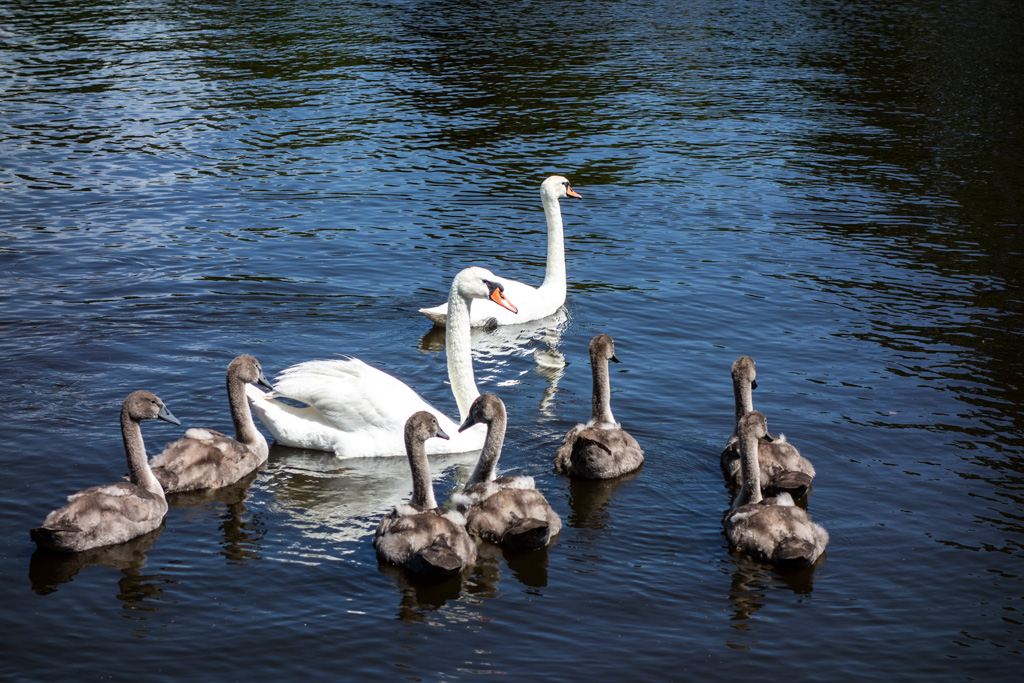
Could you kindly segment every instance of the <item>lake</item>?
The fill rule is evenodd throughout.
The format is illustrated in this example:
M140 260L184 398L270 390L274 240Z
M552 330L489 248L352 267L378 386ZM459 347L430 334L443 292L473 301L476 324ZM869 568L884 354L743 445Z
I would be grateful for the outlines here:
M1016 680L1024 649L1024 98L1024 8L1014 2L652 2L206 1L129 0L99 4L52 0L0 7L0 347L3 504L0 508L0 676L6 680L282 680L473 680L490 675L551 680L840 680ZM59 559L37 552L28 531L76 490L121 479L126 470L118 420L121 401L136 388L156 392L184 425L147 421L142 431L151 455L192 425L232 432L223 374L234 355L252 353L270 377L299 361L353 355L403 380L439 409L458 417L447 378L444 337L417 309L443 302L455 273L473 264L537 286L544 274L546 236L539 184L552 173L566 175L583 199L562 201L570 292L562 312L542 322L473 333L477 385L505 400L510 419L500 470L533 476L565 525L547 551L512 553L487 545L464 577L433 583L378 565L371 541L378 520L412 491L405 458L343 459L273 444L268 462L234 488L174 497L163 528L120 547ZM781 570L730 553L721 522L731 500L717 461L734 425L730 364L742 354L757 360L756 406L818 469L806 507L831 536L825 557L811 569ZM553 456L566 430L590 416L589 341L600 332L616 339L611 408L647 453L643 469L618 481L578 483L552 473ZM472 470L474 453L431 459L438 499L445 502Z

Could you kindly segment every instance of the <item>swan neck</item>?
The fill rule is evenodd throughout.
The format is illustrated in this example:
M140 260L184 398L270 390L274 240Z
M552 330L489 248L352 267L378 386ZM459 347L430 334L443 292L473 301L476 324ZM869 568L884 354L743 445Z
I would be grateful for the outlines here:
M738 436L739 423L741 418L747 413L753 410L752 395L752 387L751 382L741 377L733 378L735 406L735 422L733 435Z
M593 388L592 395L592 411L591 424L605 423L614 424L615 420L610 407L610 385L608 365L608 360L604 358L592 357Z
M142 435L140 422L132 417L126 408L122 408L121 417L121 429L125 449L130 481L134 484L146 490L164 496L163 488L153 474L150 468Z
M737 497L734 507L738 507L747 504L758 503L762 500L759 464L758 457L758 439L756 434L741 434L740 441L742 484L741 490Z
M423 510L434 509L437 505L433 490L424 442L420 439L406 435L406 447L412 476L413 490L411 504L416 507Z
M265 438L256 427L253 419L245 391L246 382L238 377L228 376L227 381L227 390L231 415L235 430L236 440L250 446L258 446L266 443Z
M471 347L471 336L469 310L469 300L458 292L457 284L453 283L449 296L447 320L445 336L448 374L452 389L460 414L460 423L466 420L473 401L480 395L474 377Z
M563 222L558 199L542 195L542 201L546 219L548 236L547 243L547 256L545 276L541 288L547 290L554 290L564 296L567 286L567 277L565 261Z
M486 438L476 467L466 486L484 482L493 481L496 477L497 464L500 457L506 430L506 419L495 419L489 424Z

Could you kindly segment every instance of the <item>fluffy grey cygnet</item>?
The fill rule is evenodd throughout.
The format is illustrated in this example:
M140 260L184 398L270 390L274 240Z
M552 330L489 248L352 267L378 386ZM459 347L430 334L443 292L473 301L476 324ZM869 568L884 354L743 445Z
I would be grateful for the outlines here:
M426 440L434 437L449 438L441 429L435 416L424 410L412 415L405 424L404 437L412 475L413 493L411 503L399 505L381 519L372 543L380 561L404 567L418 573L431 576L449 576L457 574L476 560L476 545L465 529L465 518L459 512L438 508L432 486L425 446Z
M164 451L152 459L150 465L166 493L218 488L232 484L251 472L268 459L269 449L266 439L255 426L246 395L245 385L254 383L273 390L258 361L252 355L242 354L232 360L227 369L226 380L230 411L235 429L234 439L212 429L194 428L187 430L183 438L169 444Z
M160 526L169 508L162 487L150 470L140 426L142 420L158 418L176 424L180 424L159 398L150 392L141 390L129 395L123 403L120 416L122 434L129 470L129 481L88 488L69 496L67 505L51 512L41 526L31 529L30 536L41 549L60 552L75 552L122 543L154 530Z
M738 427L743 477L741 490L724 520L725 533L733 550L756 559L765 560L777 565L806 566L813 564L824 551L829 539L826 530L812 521L806 510L795 505L789 493L781 493L776 497L762 498L758 460L759 444L761 439L771 440L765 416L757 411L751 411L741 418Z
M555 472L573 477L589 479L604 479L616 477L639 468L644 460L643 452L636 440L615 421L610 406L610 386L608 368L608 361L619 362L615 354L613 338L606 334L600 334L591 339L590 352L593 377L592 416L588 423L578 425L569 430L555 456Z
M560 531L562 523L541 492L536 490L533 477L508 475L497 477L496 472L507 426L506 408L500 398L493 394L483 394L475 400L465 421L460 427L460 431L477 424L487 424L487 436L476 468L463 490L453 496L452 501L466 515L468 533L487 541L516 549L539 549L547 546Z
M767 497L786 492L797 500L807 494L816 472L811 462L780 434L775 440L760 439L758 445L758 455L762 493ZM721 455L720 462L726 480L733 489L739 489L742 484L742 473L738 432L739 422L744 415L753 410L752 392L757 386L754 360L748 356L742 356L733 363L731 371L734 392L736 421L733 434Z

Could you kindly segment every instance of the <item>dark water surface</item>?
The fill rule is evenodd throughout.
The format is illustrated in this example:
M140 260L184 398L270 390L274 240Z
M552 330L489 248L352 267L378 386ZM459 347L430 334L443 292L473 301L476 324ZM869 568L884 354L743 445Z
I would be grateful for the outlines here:
M0 508L0 677L7 679L472 679L495 672L512 678L673 680L794 679L1010 680L1024 659L1024 250L1021 246L1024 173L1024 10L1017 2L441 2L391 1L137 2L11 2L0 5L0 424L3 504ZM542 278L546 239L537 188L552 172L567 175L585 199L564 203L570 288L565 314L541 324L475 336L477 382L504 399L511 415L503 469L533 475L566 524L556 544L544 553L511 555L487 547L462 583L424 584L379 568L370 541L379 516L410 492L404 459L347 460L275 446L257 476L232 489L174 500L164 528L125 546L60 562L36 554L27 531L76 489L117 480L125 470L117 419L120 401L135 388L152 389L185 424L230 430L222 373L234 354L254 353L271 375L298 361L349 353L384 368L454 415L442 340L416 309L441 302L457 270L475 263L535 284ZM720 523L729 501L716 461L732 427L731 362L744 353L759 363L755 403L818 467L808 509L832 534L826 558L814 569L785 573L729 554ZM589 413L588 341L599 331L613 335L622 363L613 367L614 414L647 450L644 469L625 481L581 485L551 474L560 435ZM473 456L437 458L436 488L442 500L467 472ZM147 423L143 431L151 454L182 433L172 425Z

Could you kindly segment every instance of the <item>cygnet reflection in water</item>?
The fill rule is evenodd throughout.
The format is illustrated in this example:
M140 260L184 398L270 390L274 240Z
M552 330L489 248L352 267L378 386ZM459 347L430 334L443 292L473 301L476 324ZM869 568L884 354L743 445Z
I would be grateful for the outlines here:
M443 608L447 603L457 601L463 592L463 579L460 575L439 579L435 577L421 576L402 567L380 562L377 569L383 574L393 579L400 589L401 595L397 610L396 617L406 623L425 623L431 613Z
M607 479L587 479L571 478L568 485L570 513L568 520L568 525L575 528L598 529L605 529L611 522L607 507L614 493L623 485L637 478L642 470L637 469L615 478Z
M360 551L360 546L375 529L381 516L401 502L409 499L412 489L407 458L355 458L339 460L320 451L295 449L275 444L271 447L266 486L280 510L290 517L289 523L296 532L311 539L330 541L330 559ZM478 452L430 456L431 474L439 492L446 496L468 479L478 457ZM310 550L297 548L307 560L311 559Z
M206 489L170 494L167 498L170 509L181 510L192 508L200 508L206 511L211 519L211 525L216 519L218 529L222 532L221 552L230 563L245 564L252 560L260 559L260 550L267 528L258 515L247 515L249 509L245 502L250 493L250 487L258 476L258 471L252 471L233 484L215 489Z
M29 577L34 592L43 595L55 592L61 584L71 582L78 573L91 567L107 567L121 571L124 576L119 582L117 597L127 604L136 604L145 598L159 595L158 585L161 581L147 581L141 571L147 564L147 555L166 528L162 523L158 528L122 543L73 553L64 553L38 549L30 556Z
M760 609L772 599L772 594L780 590L787 590L799 595L810 595L813 591L814 569L805 567L772 567L738 554L728 557L723 567L732 567L732 577L729 593L729 599L733 605L732 628L742 631L747 631L751 628L749 623Z

